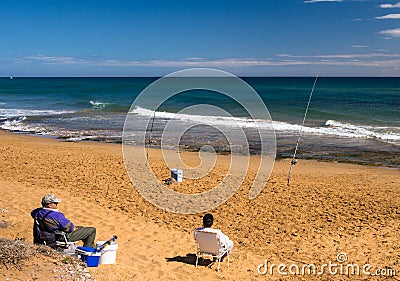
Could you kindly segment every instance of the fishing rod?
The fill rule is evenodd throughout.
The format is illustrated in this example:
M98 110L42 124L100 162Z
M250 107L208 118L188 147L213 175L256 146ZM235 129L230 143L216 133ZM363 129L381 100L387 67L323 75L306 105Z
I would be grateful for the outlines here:
M152 119L151 125L150 132L147 144L146 155L146 166L149 166L148 157L149 148L152 142L152 136L154 123L155 115L156 111L154 111L152 118Z
M106 241L102 244L97 246L96 249L97 251L101 251L102 249L108 245L109 245L113 242L117 240L115 239L119 238L115 235L113 237Z
M307 105L302 123L301 127L300 128L299 134L295 149L291 162L288 174L288 176L287 181L288 179L287 185L290 186L290 182L292 167L297 163L296 156L299 144L300 141L303 128L306 118L310 104L315 87L316 83L318 79L318 74L317 74L311 91Z

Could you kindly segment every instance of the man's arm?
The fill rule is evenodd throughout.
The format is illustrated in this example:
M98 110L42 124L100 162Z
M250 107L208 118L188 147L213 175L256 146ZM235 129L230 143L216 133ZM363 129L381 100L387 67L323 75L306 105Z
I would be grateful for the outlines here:
M220 245L227 247L228 247L229 242L230 240L228 236L224 234L220 229L218 232L218 238L220 242Z
M57 212L57 214L55 215L61 229L63 231L68 232L66 233L72 232L75 228L73 223L64 216L61 212Z

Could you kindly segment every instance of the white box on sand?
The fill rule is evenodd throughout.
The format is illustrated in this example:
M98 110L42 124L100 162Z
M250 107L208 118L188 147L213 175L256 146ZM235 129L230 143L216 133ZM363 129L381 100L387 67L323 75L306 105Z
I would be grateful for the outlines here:
M172 177L175 181L179 182L182 182L183 178L183 171L178 169L171 169L171 179Z

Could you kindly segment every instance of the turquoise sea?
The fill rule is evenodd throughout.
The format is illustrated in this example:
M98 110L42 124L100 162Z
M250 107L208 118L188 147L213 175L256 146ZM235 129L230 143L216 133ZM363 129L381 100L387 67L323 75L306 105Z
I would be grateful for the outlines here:
M138 94L158 78L17 78L12 79L8 78L0 78L0 128L18 133L25 133L58 138L64 141L87 141L120 142L126 114ZM298 158L305 158L373 164L400 168L400 78L323 78L318 78L300 142ZM295 146L314 78L247 78L243 79L257 91L269 110L277 138L277 157L291 157ZM231 113L233 118L225 118L222 125L233 128L248 121L246 111L224 95L215 92L200 90L194 90L181 93L168 100L155 113L144 106L134 108L139 122L143 116L155 116L150 128L153 140L152 145L156 146L162 135L163 127L169 118L176 118L172 114L192 105L207 104L218 106ZM218 130L213 130L213 118L205 112L182 116L181 120L201 118L209 120L210 126L196 129L183 136L179 144L186 149L195 150L206 144L214 145L217 151L229 150L223 137L218 136ZM257 137L250 134L248 136L252 154L258 154Z

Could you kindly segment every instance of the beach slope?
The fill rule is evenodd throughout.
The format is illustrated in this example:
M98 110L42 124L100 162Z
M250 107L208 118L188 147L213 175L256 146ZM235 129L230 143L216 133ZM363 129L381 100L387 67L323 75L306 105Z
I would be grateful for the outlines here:
M39 206L41 197L46 193L54 193L63 199L58 208L77 225L91 225L97 228L97 240L104 240L118 234L117 264L100 266L89 270L99 280L204 280L205 274L209 280L254 280L277 279L281 278L275 267L272 276L258 274L257 267L267 259L272 264L314 264L318 266L331 262L337 262L338 253L345 253L349 262L361 265L368 263L377 268L391 267L400 271L399 239L400 223L400 171L395 169L313 161L301 161L294 167L291 186L285 185L289 161L285 160L276 162L273 172L265 188L255 200L248 200L248 192L256 170L256 158L251 164L247 178L236 194L224 204L211 211L215 217L215 227L222 229L235 243L229 269L225 260L221 266L221 272L216 272L216 264L203 264L196 269L194 265L195 245L193 239L193 228L200 226L202 214L182 215L165 212L153 206L140 196L130 182L124 167L121 146L116 144L59 142L58 140L0 132L1 147L0 196L1 221L5 224L0 229L0 237L32 241L32 221L30 211ZM223 179L229 157L220 156L216 167L206 179L172 184L171 188L184 192L190 186L199 192ZM159 151L152 151L150 155L151 164L160 180L167 178L169 171L163 162ZM327 271L321 276L304 276L305 279L342 280L343 276L337 275L331 277ZM194 166L198 160L194 153L189 152L181 154Z

